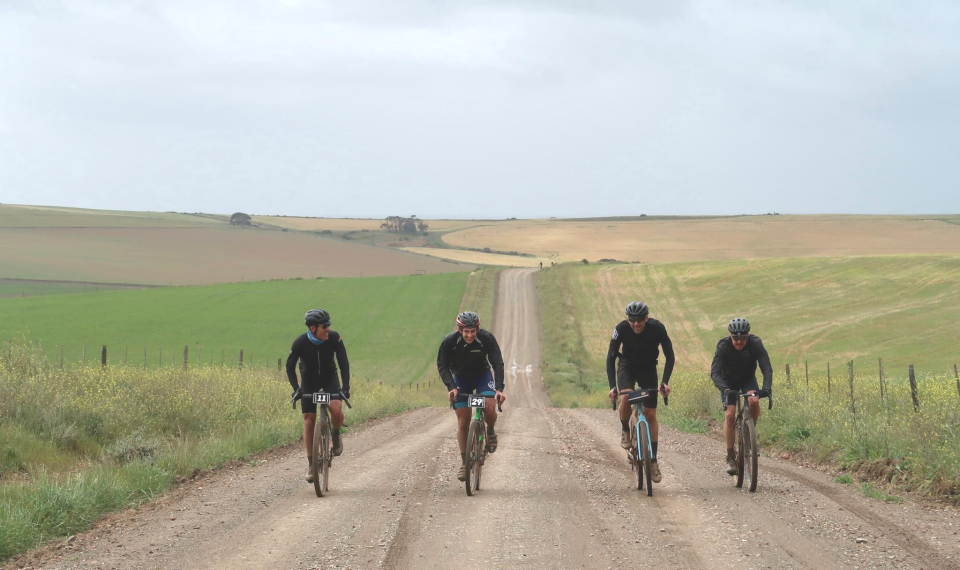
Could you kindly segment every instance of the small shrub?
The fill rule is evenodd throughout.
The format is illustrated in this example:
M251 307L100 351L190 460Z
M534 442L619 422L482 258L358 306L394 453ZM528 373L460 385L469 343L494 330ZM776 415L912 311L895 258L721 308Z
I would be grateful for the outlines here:
M585 265L589 265L589 261L585 258L584 258L580 261Z
M852 477L848 474L843 474L837 477L833 480L837 483L848 485L852 484Z
M105 454L112 460L118 463L123 464L138 460L152 461L156 455L161 443L157 438L146 436L142 430L137 430L119 439L105 449Z

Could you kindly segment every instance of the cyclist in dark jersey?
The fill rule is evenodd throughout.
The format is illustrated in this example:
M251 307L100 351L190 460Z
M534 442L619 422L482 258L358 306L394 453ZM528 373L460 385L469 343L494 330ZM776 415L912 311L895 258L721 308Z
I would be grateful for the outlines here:
M669 395L670 389L668 384L675 364L675 358L672 343L663 324L657 320L649 317L649 307L641 302L632 302L625 309L627 319L616 325L609 346L606 363L610 391L609 396L613 402L620 393L619 414L622 428L621 446L626 449L630 447L629 424L631 408L626 394L635 389L656 389L664 395ZM652 459L651 480L659 483L662 477L657 461L659 427L656 413L658 397L655 397L643 411L650 428ZM665 363L662 382L658 383L658 359L661 347L665 358Z
M447 335L440 344L437 360L438 371L444 384L448 388L450 401L455 402L458 395L475 393L486 397L486 404L483 411L487 427L486 445L489 452L494 453L497 448L497 435L493 429L497 419L497 410L493 400L495 396L502 404L505 400L504 391L504 363L500 348L493 334L481 328L479 316L473 312L462 312L456 319L458 329ZM462 460L457 479L464 481L466 477L465 448L471 416L471 411L466 402L456 402L455 409L458 425L457 438Z
M711 378L721 393L721 402L724 409L724 433L727 452L726 461L728 475L735 475L737 471L734 449L736 402L724 400L724 391L730 389L749 394L766 395L772 391L772 369L768 354L760 338L750 333L750 323L744 318L735 318L728 325L729 336L725 337L718 342L711 368ZM760 419L759 397L750 397L748 401L750 412L756 423ZM756 372L758 365L763 375L763 390L758 387Z
M306 477L308 482L313 482L312 467L312 443L316 419L316 404L310 400L299 397L304 393L325 392L336 394L342 392L345 397L350 398L350 374L349 363L343 341L338 333L330 329L330 314L322 309L314 309L307 312L304 317L308 331L294 340L286 364L286 370L289 381L294 390L293 398L301 400L301 407L304 423L304 441L307 452L308 468ZM344 421L341 400L332 400L329 404L330 417L333 428L333 453L336 457L342 454L343 448L340 431ZM302 383L298 383L296 371L299 363ZM342 390L337 373L338 363L343 381Z

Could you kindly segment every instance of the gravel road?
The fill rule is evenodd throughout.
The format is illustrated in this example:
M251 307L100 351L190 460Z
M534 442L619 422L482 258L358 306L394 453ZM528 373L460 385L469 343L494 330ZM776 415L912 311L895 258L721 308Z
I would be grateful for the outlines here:
M111 516L91 531L15 561L7 568L230 568L325 569L616 568L641 565L665 569L722 568L921 568L932 570L960 568L960 520L955 509L931 503L884 504L834 482L828 474L788 461L762 456L759 489L754 495L735 488L723 469L720 440L661 428L660 459L664 476L651 498L637 490L625 454L618 446L619 424L612 410L551 409L539 373L539 318L532 270L506 270L500 278L495 327L507 361L507 402L498 424L499 450L486 461L481 492L469 498L455 476L458 460L453 413L446 407L418 410L368 424L345 437L345 455L334 462L329 495L319 499L302 477L305 464L299 444L268 453L258 461L209 474L184 484L151 506Z

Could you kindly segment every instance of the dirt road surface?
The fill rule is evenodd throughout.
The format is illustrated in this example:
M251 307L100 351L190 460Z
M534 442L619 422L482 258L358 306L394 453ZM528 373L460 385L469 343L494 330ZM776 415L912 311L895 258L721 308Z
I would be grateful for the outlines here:
M459 462L453 414L445 407L415 411L368 425L345 436L345 454L334 463L329 495L319 499L303 478L305 462L299 447L281 451L261 463L218 472L185 484L155 505L117 515L77 538L15 562L11 568L191 568L364 569L613 568L642 566L661 569L730 568L921 568L932 570L960 568L960 517L948 507L910 503L893 505L870 499L813 469L767 457L761 458L761 481L755 495L736 489L723 471L719 440L662 429L660 455L664 478L650 498L638 491L618 439L618 422L612 411L551 409L539 373L539 319L532 270L508 270L500 278L495 330L506 357L507 404L498 424L499 450L486 461L480 493L468 498L454 475Z

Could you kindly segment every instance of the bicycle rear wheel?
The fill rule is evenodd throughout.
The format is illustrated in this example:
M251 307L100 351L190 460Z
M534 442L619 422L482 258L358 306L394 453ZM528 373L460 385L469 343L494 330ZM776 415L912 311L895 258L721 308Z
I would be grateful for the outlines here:
M646 426L643 426L640 430L640 452L642 460L641 464L642 466L643 476L647 489L647 495L652 497L652 490L651 469L652 461Z
M322 479L325 469L323 466L324 462L323 454L326 449L323 444L323 421L317 419L317 423L313 427L313 464L311 468L313 471L313 489L317 494L318 497L322 497L325 490Z
M754 493L757 485L758 465L758 447L757 442L756 429L752 418L746 418L743 423L743 436L742 434L744 453L743 464L744 466L743 471L749 491Z
M738 418L736 425L736 461L737 465L736 488L742 488L744 477L744 447L742 423L742 419Z
M472 496L475 490L474 486L478 472L478 461L476 460L477 450L479 443L478 432L480 428L479 422L471 422L468 432L465 453L465 458L467 465L465 483L466 492L468 496Z

